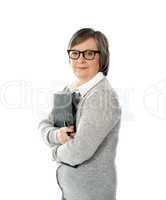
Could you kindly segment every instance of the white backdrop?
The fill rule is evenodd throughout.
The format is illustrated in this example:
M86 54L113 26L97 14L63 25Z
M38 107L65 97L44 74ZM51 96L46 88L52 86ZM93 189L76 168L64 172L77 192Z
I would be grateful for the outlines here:
M56 182L56 163L52 161L50 149L44 144L37 130L38 122L47 115L51 107L51 96L53 92L60 89L73 79L72 71L68 64L66 49L70 38L75 31L84 27L90 27L104 32L110 42L110 68L108 78L119 95L122 108L122 119L116 160L118 180L117 200L147 200L166 199L165 187L166 181L166 165L165 156L166 148L165 144L166 120L166 37L165 21L166 17L164 1L159 0L153 1L142 0L138 1L90 1L86 0L82 1L70 0L53 1L37 0L22 1L0 0L0 7L0 122L1 126L0 141L0 199L7 200L13 199L22 200L36 199L45 200L59 200L61 193Z

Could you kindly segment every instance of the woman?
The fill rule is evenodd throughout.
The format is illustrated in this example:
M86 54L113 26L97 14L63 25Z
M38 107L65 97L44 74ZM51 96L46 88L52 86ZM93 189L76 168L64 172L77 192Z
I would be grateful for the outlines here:
M115 160L117 144L121 118L121 110L116 92L111 86L106 76L107 76L109 68L109 46L108 41L104 34L89 28L84 28L77 31L72 37L69 43L68 49L69 61L76 79L73 83L65 87L63 91L75 91L81 96L77 106L76 125L76 131L75 133L73 127L61 127L63 128L54 127L54 108L48 118L39 123L39 127L45 142L52 148L52 157L59 165L57 169L57 181L62 191L62 200L116 200L116 185L117 181L116 176ZM66 133L66 132L70 132L70 136Z

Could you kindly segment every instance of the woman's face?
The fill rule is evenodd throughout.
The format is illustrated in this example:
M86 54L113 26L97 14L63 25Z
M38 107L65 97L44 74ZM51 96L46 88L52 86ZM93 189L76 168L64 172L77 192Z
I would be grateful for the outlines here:
M91 79L99 70L99 55L100 54L96 53L94 59L92 60L87 60L84 58L82 53L81 53L79 58L75 60L70 58L70 62L73 72L76 76L81 82L85 82ZM77 50L81 51L90 50L98 50L95 39L94 38L90 38L85 41L79 44L72 47L71 50Z

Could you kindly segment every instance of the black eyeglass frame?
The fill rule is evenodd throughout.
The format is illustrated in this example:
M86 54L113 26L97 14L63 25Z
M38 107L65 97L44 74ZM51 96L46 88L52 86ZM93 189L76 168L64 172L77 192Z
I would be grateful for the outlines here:
M69 58L74 59L72 60L77 60L80 56L81 52L83 55L83 56L86 60L93 60L95 57L96 53L99 53L100 55L100 51L98 50L91 50L89 49L82 51L72 49L68 49L67 52L69 56ZM94 53L94 54L93 58L89 59L86 58L85 56L85 52L88 52L86 51L90 51ZM77 58L74 58L70 57L70 53L71 51L75 51L79 53Z

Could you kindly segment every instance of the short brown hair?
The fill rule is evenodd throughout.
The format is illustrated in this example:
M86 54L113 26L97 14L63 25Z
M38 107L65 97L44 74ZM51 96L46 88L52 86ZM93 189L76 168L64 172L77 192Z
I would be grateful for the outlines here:
M68 49L70 49L74 46L81 43L90 38L94 38L96 40L96 44L100 52L99 63L99 71L100 71L106 76L108 72L109 68L109 59L110 55L109 50L109 45L108 41L106 37L103 33L99 31L95 31L94 29L90 28L83 28L74 33L71 39L70 40L68 47Z

